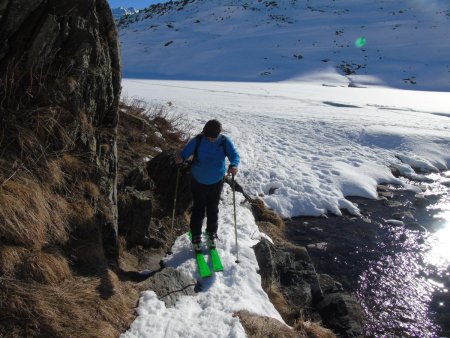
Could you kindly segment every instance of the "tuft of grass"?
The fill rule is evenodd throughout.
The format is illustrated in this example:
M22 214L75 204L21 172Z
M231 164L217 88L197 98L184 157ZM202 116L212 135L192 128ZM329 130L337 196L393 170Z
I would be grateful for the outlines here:
M84 191L84 195L89 198L94 200L98 200L100 197L100 190L98 186L94 183L91 181L84 181L82 184L82 190Z
M4 242L32 248L39 248L48 243L56 243L63 244L67 242L68 238L68 221L69 209L67 201L58 195L54 195L51 191L34 180L26 177L22 177L14 180L9 180L0 187L0 234Z
M292 338L307 337L300 335L285 324L273 318L269 317L256 315L251 313L247 311L239 311L233 315L239 317L241 323L244 328L246 333L249 338L271 337L284 338Z
M245 330L248 337L251 338L270 337L285 338L336 338L336 335L331 331L320 326L319 324L307 321L304 321L300 318L296 323L294 327L292 328L274 318L252 314L247 311L238 311L233 315L239 317L241 323Z
M130 309L135 305L132 299L136 299L138 295L130 286L121 284L113 272L107 270L104 277L104 281L99 282L97 278L87 277L70 279L56 286L37 283L26 283L16 280L3 280L0 284L0 316L5 329L11 336L70 337L116 337L127 328L132 318ZM108 294L103 297L99 297L99 289L106 287L101 284L107 284ZM8 309L7 313L2 309Z
M76 174L82 172L85 168L85 164L78 158L74 156L67 153L64 153L61 159L61 166L62 170L68 174Z
M279 286L274 283L266 290L265 290L271 302L275 307L285 321L290 322L294 322L297 316L298 316L297 312L293 311L292 307L288 303L284 295L280 290Z
M73 276L72 275L67 259L62 256L43 252L37 252L27 257L21 268L22 272L21 273L24 280L30 280L49 285L57 285Z
M14 276L17 272L18 267L20 264L29 253L29 251L22 247L15 246L1 245L0 248L0 275L7 276Z
M336 338L337 336L330 330L323 327L318 323L313 322L309 321L305 321L301 318L299 318L296 322L294 326L294 330L299 333L303 336L310 338Z

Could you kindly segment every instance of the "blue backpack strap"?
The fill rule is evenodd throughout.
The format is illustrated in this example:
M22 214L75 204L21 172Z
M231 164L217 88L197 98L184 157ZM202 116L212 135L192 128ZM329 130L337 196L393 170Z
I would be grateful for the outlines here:
M221 144L220 144L223 149L225 157L227 157L226 144L227 139L226 136L222 135L221 136Z
M198 161L198 151L201 141L203 137L202 133L195 136L196 145L195 143L195 145L193 158L192 162L194 163Z

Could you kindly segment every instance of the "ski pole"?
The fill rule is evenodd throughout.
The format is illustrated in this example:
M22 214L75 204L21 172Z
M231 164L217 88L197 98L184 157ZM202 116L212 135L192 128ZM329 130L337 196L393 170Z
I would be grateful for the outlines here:
M170 234L171 240L173 239L174 235L173 230L174 226L175 214L176 208L176 204L178 191L180 172L180 167L178 167L177 170L176 181L174 197L173 208L171 225L171 229ZM170 251L170 249L168 253L172 253Z
M236 258L237 258L235 262L238 263L240 263L239 258L238 241L237 236L237 231L236 212L236 208L235 189L235 185L234 174L232 174L232 185L233 197L234 215L234 219L235 235L236 253Z

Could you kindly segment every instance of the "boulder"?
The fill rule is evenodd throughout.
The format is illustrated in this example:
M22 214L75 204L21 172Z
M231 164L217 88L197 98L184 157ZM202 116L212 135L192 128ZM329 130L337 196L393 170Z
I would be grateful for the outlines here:
M341 337L362 337L362 314L360 306L352 295L343 292L335 293L325 294L324 298L321 302L317 304L317 308L323 320L323 324Z
M178 299L183 296L195 295L196 284L196 280L180 271L170 267L169 267L162 270L151 277L150 277L148 282L151 290L152 290L157 294L158 298L166 304L166 307L173 307Z

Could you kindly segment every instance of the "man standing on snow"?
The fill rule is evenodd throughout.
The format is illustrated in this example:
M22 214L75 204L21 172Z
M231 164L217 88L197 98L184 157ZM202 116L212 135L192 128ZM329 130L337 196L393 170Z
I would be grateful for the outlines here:
M192 184L193 206L190 223L190 227L192 238L193 249L197 252L201 251L201 235L203 219L204 219L206 210L207 224L207 244L210 249L215 248L215 240L217 239L219 203L224 181L224 177L226 172L230 175L236 175L238 170L237 168L240 162L240 157L233 143L228 137L221 135L222 127L221 123L217 120L210 120L205 125L202 133L191 139L185 147L176 157L176 163L180 164L192 157ZM225 158L229 158L230 164L227 171Z

